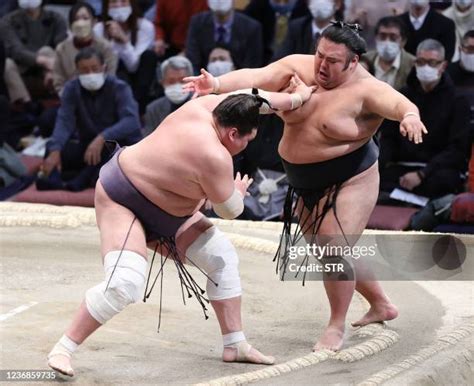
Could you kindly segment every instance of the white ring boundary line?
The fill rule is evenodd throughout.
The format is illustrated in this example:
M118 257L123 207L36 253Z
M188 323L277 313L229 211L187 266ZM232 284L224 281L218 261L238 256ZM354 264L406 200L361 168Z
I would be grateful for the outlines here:
M420 350L415 354L409 356L402 361L390 366L379 372L374 374L365 380L359 383L357 386L376 386L388 381L400 374L421 364L427 360L445 350L454 346L462 340L465 340L471 336L474 332L474 325L471 323L459 326L452 332L437 339L436 342Z
M0 314L0 322L2 322L20 313L25 311L34 306L38 304L39 303L33 301L26 304L20 306L4 314Z

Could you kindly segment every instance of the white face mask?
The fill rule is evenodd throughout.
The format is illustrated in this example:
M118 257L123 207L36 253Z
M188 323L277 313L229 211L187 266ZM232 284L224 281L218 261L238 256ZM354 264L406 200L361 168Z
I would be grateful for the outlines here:
M395 60L395 59L400 52L400 46L398 43L387 40L383 41L379 40L376 40L376 48L379 55L383 60L387 61L391 61Z
M318 21L326 20L332 17L335 11L335 6L333 0L309 0L308 7L314 19Z
M42 3L42 0L18 0L18 4L20 8L25 9L34 9L40 7Z
M440 77L438 68L429 66L427 63L426 65L422 66L416 66L416 75L418 79L421 83L425 83L427 84L436 82Z
M175 83L164 88L164 93L167 98L173 103L178 105L182 103L188 98L189 94L190 93L187 93L183 92L182 84L180 83Z
M211 10L217 13L225 14L229 12L233 7L233 0L208 0L208 5Z
M82 19L76 21L72 23L71 27L71 31L74 37L81 38L86 38L92 35L92 21L90 20L86 20Z
M212 75L216 77L227 73L233 70L234 68L233 63L230 61L226 61L219 60L211 62L207 65L207 69Z
M125 6L121 7L111 8L108 11L109 16L114 20L118 22L126 22L132 13L132 9L131 6Z
M462 65L466 70L470 72L474 72L474 54L466 54L465 52L461 51L460 56L460 60Z
M455 4L464 9L472 5L473 0L455 0Z
M429 0L410 0L410 4L414 6L424 7L425 6L429 4Z
M103 73L90 73L92 74L79 75L79 79L81 86L90 91L96 91L100 89L104 85L105 79L105 74Z

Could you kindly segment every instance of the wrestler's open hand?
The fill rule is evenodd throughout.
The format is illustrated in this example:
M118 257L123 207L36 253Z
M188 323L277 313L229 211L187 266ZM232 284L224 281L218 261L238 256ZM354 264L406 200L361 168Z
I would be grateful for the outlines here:
M312 93L314 93L318 88L318 86L307 86L299 77L295 72L290 82L290 89L293 88L295 92L301 95L303 103L310 99Z
M97 165L101 160L101 155L102 151L105 141L104 137L102 135L98 135L89 145L86 150L84 156L84 162L88 165Z
M423 143L422 134L428 134L427 129L421 121L419 117L412 115L407 115L400 123L400 131L401 135L405 137L408 136L408 139L416 144Z
M186 82L183 86L183 92L194 92L194 97L199 96L207 95L214 92L215 79L213 75L208 72L204 69L201 69L201 75L197 76L191 76L183 78L183 81Z
M242 198L249 194L247 192L248 187L253 183L253 179L251 178L246 174L245 174L242 178L240 173L239 171L236 175L234 182L235 188L242 194Z

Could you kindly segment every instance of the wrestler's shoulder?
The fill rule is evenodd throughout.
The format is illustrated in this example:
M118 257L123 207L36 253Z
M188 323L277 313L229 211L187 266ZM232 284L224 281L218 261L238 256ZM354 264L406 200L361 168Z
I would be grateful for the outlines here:
M278 64L290 66L293 68L297 68L301 66L312 65L314 62L314 55L302 54L294 54L284 57L276 62L273 63Z

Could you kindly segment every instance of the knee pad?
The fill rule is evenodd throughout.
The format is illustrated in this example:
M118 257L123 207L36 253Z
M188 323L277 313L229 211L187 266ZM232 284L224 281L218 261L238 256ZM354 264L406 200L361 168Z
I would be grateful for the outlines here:
M237 252L231 243L221 231L213 226L200 235L189 247L186 252L189 261L204 271L209 277L206 288L208 296L210 300L221 300L236 297L241 295L241 286L238 268L239 262ZM213 282L217 283L217 286Z
M120 312L128 305L139 301L141 297L146 274L147 262L145 258L134 252L125 250L120 253L120 251L113 251L108 253L104 258L105 280L101 283L86 292L86 305L89 312L94 319L103 324Z

